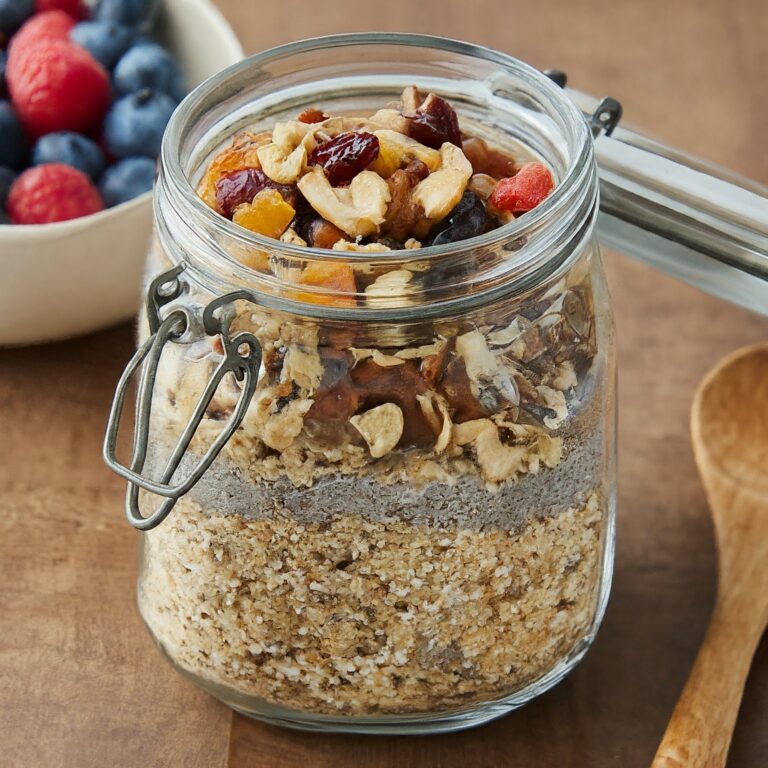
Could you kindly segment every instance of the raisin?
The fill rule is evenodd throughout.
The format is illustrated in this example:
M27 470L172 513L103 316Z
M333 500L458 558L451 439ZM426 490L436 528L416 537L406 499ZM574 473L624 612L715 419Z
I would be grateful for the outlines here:
M328 119L328 116L318 109L313 107L309 107L300 113L297 119L300 122L308 124L312 124L322 122Z
M434 149L439 149L443 143L448 142L460 147L462 143L458 119L455 111L445 99L430 93L416 111L405 115L409 119L408 130L408 136Z
M487 219L485 206L481 199L474 193L468 190L463 195L460 201L447 217L447 225L434 236L431 242L432 245L443 245L472 238L484 232L487 225Z
M316 147L310 154L307 162L309 166L320 165L323 169L332 186L340 186L349 182L361 171L377 158L379 151L379 139L374 135L365 131L344 132Z
M288 204L295 207L299 191L294 186L277 184L270 179L260 169L252 167L230 171L224 174L216 181L216 200L223 214L228 218L232 218L235 208L244 203L250 203L257 194L264 189L273 189L280 193Z
M390 200L381 229L382 234L395 240L404 241L412 236L422 236L427 233L419 229L420 222L426 222L423 208L413 201L411 194L412 188L429 173L427 166L422 162L415 160L408 164L407 168L396 171L387 181L390 192Z

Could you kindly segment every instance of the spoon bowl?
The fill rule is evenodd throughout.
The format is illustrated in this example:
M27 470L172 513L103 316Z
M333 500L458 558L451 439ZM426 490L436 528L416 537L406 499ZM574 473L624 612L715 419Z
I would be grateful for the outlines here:
M691 411L691 428L694 451L714 521L718 558L718 585L716 605L703 643L653 762L651 768L720 768L724 767L746 679L756 647L768 623L768 342L739 350L723 360L701 381Z
M698 466L705 462L708 471L720 471L725 481L730 481L759 494L768 494L768 344L762 344L740 350L723 360L701 383L692 407L691 428Z

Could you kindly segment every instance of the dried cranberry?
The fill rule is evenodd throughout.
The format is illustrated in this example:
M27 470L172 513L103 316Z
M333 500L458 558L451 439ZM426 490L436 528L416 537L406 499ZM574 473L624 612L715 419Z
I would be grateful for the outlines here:
M369 132L359 131L355 132L345 132L316 147L310 154L308 160L309 165L320 165L324 170L328 179L332 186L339 186L349 182L361 171L377 158L379 153L379 141L377 137Z
M460 147L462 143L457 114L446 100L432 93L431 92L415 113L404 115L409 119L408 130L408 136L428 146L438 150L443 143L448 142Z
M216 199L220 209L225 216L231 218L236 208L241 204L251 202L257 193L265 189L273 189L279 192L288 203L295 206L298 192L295 186L276 184L258 168L245 168L231 171L222 175L216 182Z

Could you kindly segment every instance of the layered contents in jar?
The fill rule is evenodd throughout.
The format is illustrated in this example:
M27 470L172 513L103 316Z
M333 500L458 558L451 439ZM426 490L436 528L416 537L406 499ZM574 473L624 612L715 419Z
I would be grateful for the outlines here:
M306 322L240 301L233 326L257 334L265 355L258 387L244 422L201 482L146 539L139 601L145 621L171 658L186 671L252 700L317 714L357 715L451 711L509 695L540 679L573 653L593 627L601 576L605 516L602 364L587 254L565 275L507 304L413 330L390 324L375 331ZM455 114L446 101L408 88L401 104L365 117L329 117L313 109L265 134L243 134L213 160L200 185L201 196L222 214L263 235L336 251L416 248L475 236L540 203L552 189L552 176L541 164L526 164L460 132ZM154 451L165 454L183 429L208 378L223 357L219 341L169 345L161 362L153 412L158 420ZM379 272L367 262L362 270L340 253L340 261L291 266L295 284L349 293L349 306L378 304L429 274L430 264ZM198 458L231 415L242 391L233 377L224 378L191 445ZM261 266L286 279L285 265L271 260ZM319 293L297 293L306 302L331 301ZM389 211L403 187L397 215ZM375 210L368 192L381 190Z

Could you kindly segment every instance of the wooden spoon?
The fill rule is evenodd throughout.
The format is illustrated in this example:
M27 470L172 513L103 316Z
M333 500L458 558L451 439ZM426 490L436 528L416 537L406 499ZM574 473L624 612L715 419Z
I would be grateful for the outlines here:
M718 768L724 766L752 657L768 622L768 343L739 350L721 361L700 384L692 406L691 425L694 452L714 520L719 566L717 602L703 643L652 764L652 768Z

